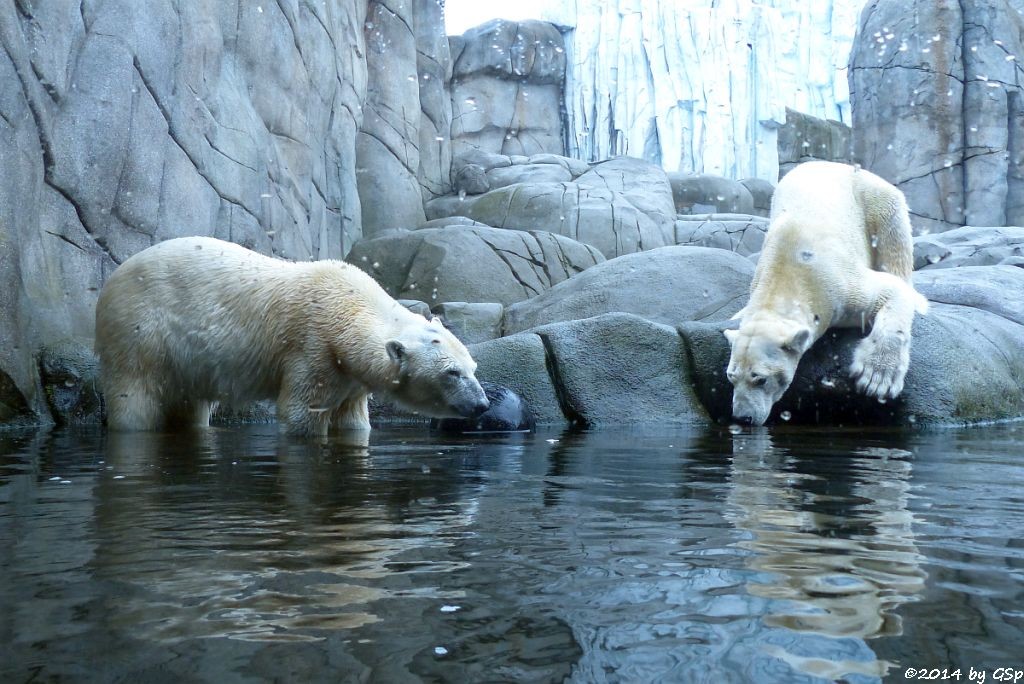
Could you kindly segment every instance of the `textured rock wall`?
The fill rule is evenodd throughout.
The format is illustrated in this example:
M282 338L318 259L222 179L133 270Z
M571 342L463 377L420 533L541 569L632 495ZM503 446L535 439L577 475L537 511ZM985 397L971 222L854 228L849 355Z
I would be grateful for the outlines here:
M513 22L493 20L450 39L454 63L452 85L453 124L450 130L455 155L473 150L508 155L563 154L563 83L567 66L562 36L552 24L538 21Z
M786 105L821 118L848 120L845 68L856 15L864 0L826 0L810 3L741 0L678 2L671 0L580 0L558 20L574 28L567 33L566 45L570 61L567 74L568 154L592 161L623 154L643 158L671 171L708 173L734 178L757 177L775 182L778 173L777 128L785 123Z
M0 1L0 296L0 421L26 414L49 415L38 359L42 347L87 351L92 347L94 305L106 276L130 255L158 241L183 235L210 235L292 259L341 258L363 234L423 223L423 201L451 192L451 59L439 0L364 0L241 2L234 0ZM81 368L78 392L87 392L92 370Z
M906 195L919 232L943 230L968 224L975 226L1000 226L1024 223L1024 116L1019 58L1024 55L1024 25L1020 3L1003 0L873 0L864 9L851 61L850 75L855 157L867 167L900 187Z
M423 201L448 192L450 188L451 147L450 142L451 108L447 85L451 68L450 52L444 35L442 7L436 0L399 0L392 2L369 0L364 25L368 79L362 124L356 143L359 166L358 185L362 209L362 230L367 236L396 227L413 228L424 221Z

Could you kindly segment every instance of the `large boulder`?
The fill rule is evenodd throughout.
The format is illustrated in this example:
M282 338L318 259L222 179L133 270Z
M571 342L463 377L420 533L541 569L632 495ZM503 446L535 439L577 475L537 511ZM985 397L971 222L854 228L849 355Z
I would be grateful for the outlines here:
M1010 264L1020 264L1024 258L1024 227L1011 226L1007 227L972 227L968 226L939 233L933 233L917 237L914 241L914 269L940 269L964 266L981 266L1005 263Z
M676 213L681 214L735 213L751 214L754 210L754 202L752 194L742 182L711 174L694 174L668 173L668 177L672 190Z
M927 270L914 273L913 280L915 288L931 302L965 305L990 312L1024 326L1024 268L1008 265L991 266L967 266L956 268Z
M771 421L789 421L799 424L885 424L889 425L966 424L1024 416L1024 326L988 311L959 305L933 304L929 314L914 321L910 366L901 396L883 404L856 391L848 373L853 351L863 334L858 330L831 330L804 355L791 387L773 409ZM689 370L704 406L715 420L730 421L732 388L724 373L731 353L721 324L695 323L682 325L680 331L687 343Z
M748 259L724 250L695 247L671 246L616 258L594 266L558 284L538 296L509 306L505 311L504 332L509 334L553 322L589 318L603 313L620 312L630 313L667 326L693 320L726 320L740 309L746 301L754 268Z
M418 299L433 305L445 302L477 302L509 304L533 297L571 276L605 260L596 249L564 237L540 231L532 232L503 230L484 226L453 225L447 228L431 228L413 231L393 230L355 244L346 259L370 274L395 298Z
M819 160L849 163L853 162L852 132L850 127L838 121L822 119L787 108L785 124L779 128L777 145L779 160L779 178L783 176L799 164L809 161Z
M562 91L566 62L563 37L554 25L538 21L513 22L496 19L449 39L453 63L451 96L453 114L451 134L453 150L456 155L471 148L494 153L525 155L563 152L562 129Z
M703 423L709 418L696 397L685 363L682 343L675 329L628 314L614 313L581 320L558 323L470 347L470 351L479 364L477 374L480 379L500 383L523 395L534 408L539 423L568 422L582 426L649 423L668 425Z
M621 157L595 165L570 182L523 182L496 188L479 196L443 198L427 203L427 217L431 219L459 215L493 226L520 230L541 230L559 234L596 247L608 258L673 244L676 211L667 177L661 168L636 159Z
M675 242L679 245L710 247L732 251L743 256L749 256L761 251L769 223L765 217L737 214L706 214L689 216L681 215L676 220Z
M1005 0L879 0L866 4L850 60L850 84L855 158L867 168L898 186L906 195L916 226L935 232L963 225L1003 225L1024 223L1024 136L1020 135L1023 88L1018 77L1019 55L1024 54L1024 21L1018 3Z

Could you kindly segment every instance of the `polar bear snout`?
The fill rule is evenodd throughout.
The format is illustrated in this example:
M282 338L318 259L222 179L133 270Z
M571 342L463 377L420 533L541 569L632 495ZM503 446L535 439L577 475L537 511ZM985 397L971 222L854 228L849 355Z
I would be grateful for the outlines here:
M461 417L470 418L475 418L481 415L490 408L490 404L480 383L472 376L458 378L460 386L449 403L452 411Z

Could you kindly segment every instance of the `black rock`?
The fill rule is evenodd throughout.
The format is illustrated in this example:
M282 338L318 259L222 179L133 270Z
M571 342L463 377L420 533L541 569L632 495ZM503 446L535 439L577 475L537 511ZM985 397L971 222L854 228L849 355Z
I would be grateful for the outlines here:
M431 421L431 429L444 432L472 433L495 432L519 432L532 431L535 427L535 418L528 404L523 398L507 387L483 380L481 385L490 404L490 408L478 418L455 418L435 419Z

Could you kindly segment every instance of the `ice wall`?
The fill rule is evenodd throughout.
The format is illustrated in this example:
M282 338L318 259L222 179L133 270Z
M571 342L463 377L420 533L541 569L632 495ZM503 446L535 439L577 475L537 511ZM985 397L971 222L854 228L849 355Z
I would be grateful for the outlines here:
M567 70L566 95L569 154L590 161L625 154L660 164L668 171L711 173L736 178L757 177L775 181L778 174L777 129L785 122L785 107L821 118L850 122L846 65L863 0L765 0L577 0L547 10L543 18L566 27Z

